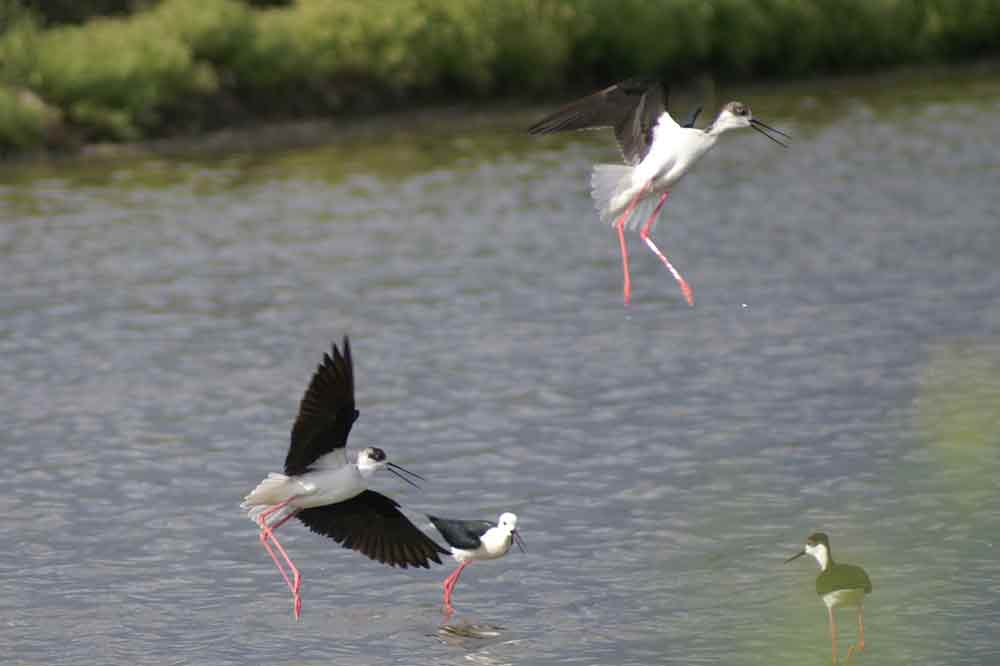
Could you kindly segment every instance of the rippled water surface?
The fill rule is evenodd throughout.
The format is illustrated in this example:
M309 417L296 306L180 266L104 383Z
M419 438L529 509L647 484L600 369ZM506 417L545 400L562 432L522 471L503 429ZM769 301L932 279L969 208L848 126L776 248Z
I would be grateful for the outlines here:
M817 567L806 559L782 565L812 530L829 531L837 558L865 565L875 585L865 609L868 649L856 664L1000 664L1000 336L1000 79L957 73L926 82L888 79L718 93L745 98L763 119L795 135L787 152L751 132L729 134L670 199L654 237L693 284L697 305L690 309L660 262L632 237L634 305L623 309L616 237L596 221L587 192L590 163L617 158L610 136L594 133L537 139L522 131L543 108L397 130L393 121L312 147L210 156L155 156L5 167L0 173L0 419L2 425L0 652L10 664L828 664L826 612L812 589ZM374 483L429 529L422 512L469 518L516 511L529 552L469 567L455 593L456 614L445 623L439 585L452 566L416 571L389 570L289 523L283 541L304 573L304 614L296 623L287 591L237 503L266 472L280 469L299 398L321 354L346 331L353 337L360 415L351 444L382 446L399 463L429 478L421 492L382 474ZM850 611L840 613L842 655L855 634Z

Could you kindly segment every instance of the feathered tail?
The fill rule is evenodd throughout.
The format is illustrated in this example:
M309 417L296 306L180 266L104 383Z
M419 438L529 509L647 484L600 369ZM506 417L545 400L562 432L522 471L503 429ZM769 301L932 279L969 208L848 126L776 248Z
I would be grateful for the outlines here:
M634 167L626 165L596 164L593 169L591 180L591 195L596 209L600 216L601 221L607 224L614 224L627 207L636 193L632 191L632 172ZM627 220L625 226L631 230L637 230L651 215L656 203L655 197L645 197L634 207Z
M240 506L254 522L260 524L262 514L290 498L293 492L288 483L290 477L277 473L269 473L267 477L259 483L255 489L245 497ZM269 525L277 522L297 510L291 506L287 506L267 516L267 521Z

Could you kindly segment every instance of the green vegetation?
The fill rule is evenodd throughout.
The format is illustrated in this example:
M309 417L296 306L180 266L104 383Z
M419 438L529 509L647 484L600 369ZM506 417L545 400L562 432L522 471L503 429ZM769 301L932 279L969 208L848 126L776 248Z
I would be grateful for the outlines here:
M994 55L1000 50L1000 0L383 0L303 0L264 8L235 0L168 0L132 3L145 9L126 16L87 19L86 23L43 27L38 16L0 0L0 117L0 153L47 145L58 147L88 140L127 140L239 123L254 119L370 109L436 99L475 98L542 91L547 86L580 88L643 72L658 72L667 77L705 71L722 78L800 76L851 71L901 64L950 61Z

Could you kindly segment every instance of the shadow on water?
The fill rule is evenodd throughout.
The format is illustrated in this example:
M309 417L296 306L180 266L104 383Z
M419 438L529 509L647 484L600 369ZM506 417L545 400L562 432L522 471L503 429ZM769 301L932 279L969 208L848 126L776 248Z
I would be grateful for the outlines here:
M443 624L439 628L436 635L449 645L460 647L474 647L486 641L493 641L501 638L504 630L503 626L485 623L479 623L464 619L454 620L450 618Z

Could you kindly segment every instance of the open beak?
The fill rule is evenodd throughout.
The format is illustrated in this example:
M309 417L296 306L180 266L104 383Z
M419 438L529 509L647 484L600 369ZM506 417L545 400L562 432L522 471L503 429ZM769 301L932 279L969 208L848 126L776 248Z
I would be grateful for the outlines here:
M523 540L520 536L517 530L512 530L512 537L514 541L518 546L522 553L526 553L526 551Z
M750 122L752 128L776 143L788 149L789 144L786 140L792 139L787 133L772 127L756 119L751 119ZM784 137L784 140L778 137Z
M392 463L386 463L387 469L399 478L414 487L419 489L421 487L412 480L403 474L411 476L422 481L427 481L424 477Z
M806 554L806 550L803 550L788 559L784 560L786 564Z

